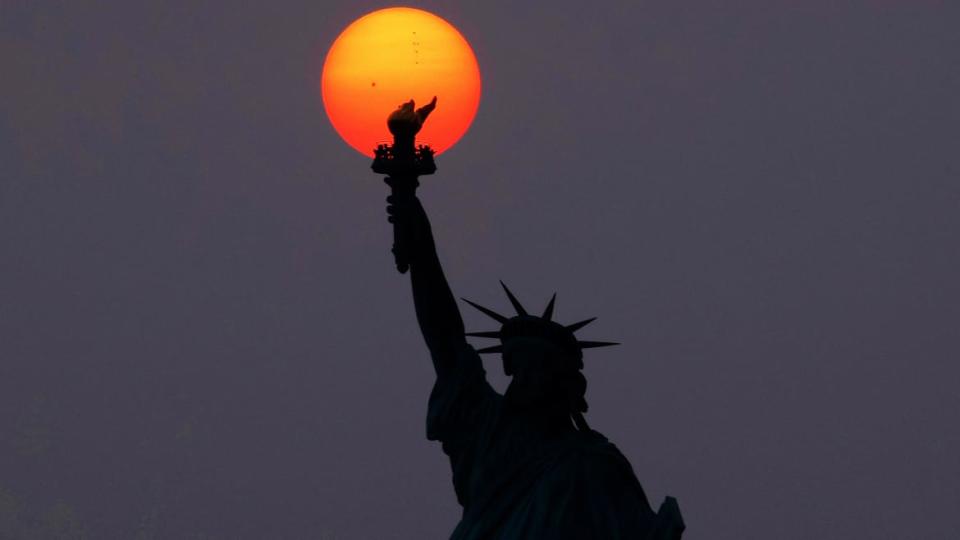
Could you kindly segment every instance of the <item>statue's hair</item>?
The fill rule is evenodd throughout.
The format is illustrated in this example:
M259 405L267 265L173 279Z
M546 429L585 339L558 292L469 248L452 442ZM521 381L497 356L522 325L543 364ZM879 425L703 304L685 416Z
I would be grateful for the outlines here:
M588 406L585 397L587 382L585 377L581 371L577 370L572 372L565 376L564 381L564 393L567 398L568 410L571 412L587 412Z

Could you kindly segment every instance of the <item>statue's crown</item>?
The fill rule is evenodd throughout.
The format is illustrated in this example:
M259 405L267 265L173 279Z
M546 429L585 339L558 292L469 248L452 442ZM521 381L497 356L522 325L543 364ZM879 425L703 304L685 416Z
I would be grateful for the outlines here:
M620 344L613 342L589 341L578 340L573 333L596 320L596 316L570 325L563 325L552 320L556 297L554 293L542 315L530 315L505 284L501 281L501 285L517 313L515 317L507 317L464 298L463 300L475 308L502 324L500 331L478 332L467 332L467 336L501 339L500 345L478 349L478 353L485 354L502 352L507 343L514 339L525 338L537 338L550 342L568 353L569 358L576 364L572 367L579 370L583 368L582 357L582 349L611 346ZM505 362L504 367L507 375L513 375L513 368Z

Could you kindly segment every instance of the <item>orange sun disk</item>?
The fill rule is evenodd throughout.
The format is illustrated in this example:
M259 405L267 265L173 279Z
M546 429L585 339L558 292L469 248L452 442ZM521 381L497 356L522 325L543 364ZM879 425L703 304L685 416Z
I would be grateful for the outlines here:
M435 95L438 99L437 107L417 137L418 143L429 145L439 154L453 146L469 128L479 105L481 86L479 69L474 53L465 38L447 21L426 11L410 8L387 8L370 13L353 22L337 38L327 54L321 78L321 92L327 114L336 131L354 149L372 158L376 145L393 142L386 124L387 116L406 100L415 99L418 107L426 104Z

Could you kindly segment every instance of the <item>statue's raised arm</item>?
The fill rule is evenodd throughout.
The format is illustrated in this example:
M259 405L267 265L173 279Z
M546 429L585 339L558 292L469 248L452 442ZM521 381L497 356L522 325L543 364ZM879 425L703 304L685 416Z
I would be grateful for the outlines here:
M422 169L415 164L420 159L414 146L414 138L438 102L435 96L427 105L416 110L414 100L404 103L388 117L387 124L394 137L394 146L390 149L394 166L387 181L393 189L392 195L387 198L389 219L396 229L394 252L403 256L397 265L401 272L409 267L417 318L438 375L444 373L454 361L457 348L465 343L463 323L455 300L440 265L429 220L423 207L415 194L418 172L423 174Z
M441 376L454 360L457 347L465 343L464 326L458 307L445 277L437 254L430 224L423 206L415 195L395 195L388 197L388 220L395 224L402 223L405 231L404 240L409 263L414 302L418 322L427 345L430 351L437 374Z

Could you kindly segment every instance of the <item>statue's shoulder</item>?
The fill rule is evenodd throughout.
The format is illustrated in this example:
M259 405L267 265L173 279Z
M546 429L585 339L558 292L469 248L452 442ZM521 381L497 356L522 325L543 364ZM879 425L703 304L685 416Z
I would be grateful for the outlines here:
M592 477L611 485L618 482L623 482L635 489L641 501L642 511L652 517L652 529L647 537L651 540L680 540L686 527L676 499L667 495L657 513L653 513L645 494L629 462L619 449L603 435L593 430L578 433L579 454L581 461L580 466L587 469Z
M585 467L599 471L606 470L613 474L622 474L628 472L633 476L632 468L627 459L617 446L601 433L591 430L578 431L571 437L568 448L568 457L579 462L581 467Z
M596 430L590 429L577 431L575 439L577 444L582 451L589 453L594 453L604 455L608 454L613 455L622 455L616 445L605 436Z

